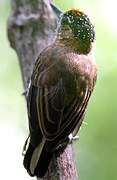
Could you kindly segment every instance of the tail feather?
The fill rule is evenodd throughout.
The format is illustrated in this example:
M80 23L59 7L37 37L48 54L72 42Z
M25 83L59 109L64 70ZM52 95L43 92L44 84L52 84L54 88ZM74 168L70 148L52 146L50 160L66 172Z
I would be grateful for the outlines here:
M34 172L36 176L42 178L45 174L48 169L48 167L52 158L53 154L52 152L48 152L46 149L46 143L43 149L39 159L37 165L35 169L35 172Z
M47 151L46 148L46 144L44 139L35 149L31 144L30 142L29 145L24 156L24 159L23 164L25 168L31 177L32 176L43 177L45 174L47 170L52 157L53 153Z
M34 150L33 146L29 143L28 149L27 149L25 154L24 157L23 164L25 168L29 174L30 176L34 176L35 175L31 174L30 169L30 164L32 155L34 151Z

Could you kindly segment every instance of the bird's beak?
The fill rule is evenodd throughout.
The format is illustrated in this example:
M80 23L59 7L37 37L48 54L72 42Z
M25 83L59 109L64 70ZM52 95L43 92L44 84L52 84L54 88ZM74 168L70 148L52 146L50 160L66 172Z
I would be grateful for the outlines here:
M55 6L56 5L51 4L51 6L54 12L57 16L59 18L61 14L62 13L63 13L60 9Z

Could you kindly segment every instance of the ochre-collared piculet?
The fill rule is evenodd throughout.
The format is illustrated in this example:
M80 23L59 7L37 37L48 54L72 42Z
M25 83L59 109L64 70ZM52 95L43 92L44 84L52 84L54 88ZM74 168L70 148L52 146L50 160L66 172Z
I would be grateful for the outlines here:
M57 32L55 40L53 44L45 48L40 54L35 63L31 78L31 83L29 89L27 101L28 112L29 126L29 137L26 143L26 147L25 151L23 164L27 171L31 176L43 177L47 170L54 153L58 149L66 144L66 146L69 142L69 136L71 133L73 137L76 135L82 123L87 106L89 100L95 84L97 75L97 67L95 61L94 54L95 34L94 27L90 21L87 15L81 11L77 9L71 9L62 14L58 23Z

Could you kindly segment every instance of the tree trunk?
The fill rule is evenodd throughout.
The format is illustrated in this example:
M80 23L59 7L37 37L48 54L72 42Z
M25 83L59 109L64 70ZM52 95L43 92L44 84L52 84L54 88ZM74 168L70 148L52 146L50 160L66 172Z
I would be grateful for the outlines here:
M53 11L52 10L50 4L50 0L12 0L12 13L8 21L8 36L11 46L16 52L18 56L20 66L22 74L22 77L24 85L24 90L26 90L28 85L35 60L43 49L54 41L55 36L55 32L57 24L57 17ZM55 154L51 162L48 170L46 174L42 179L47 180L76 180L78 179L75 165L73 158L73 151L72 146L70 143L65 150L61 153L59 152L55 153Z

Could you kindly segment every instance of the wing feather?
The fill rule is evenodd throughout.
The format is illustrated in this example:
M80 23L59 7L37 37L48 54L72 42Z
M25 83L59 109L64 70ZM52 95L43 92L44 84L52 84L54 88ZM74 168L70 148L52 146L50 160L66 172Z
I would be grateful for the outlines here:
M76 125L79 123L79 128L81 124L80 120L84 113L89 99L89 94L91 94L87 92L87 96L86 94L84 101L80 106L80 107L79 109L79 104L77 104L77 105L73 110L71 114L72 114L71 116L63 121L64 123L61 124L60 130L57 134L57 136L53 138L55 140L56 138L60 139L65 136L67 136L71 133L72 133ZM64 115L63 113L63 117L64 119Z
M58 60L49 59L51 57L42 56L44 57L40 57L40 62L39 59L35 65L31 80L32 80L32 87L37 88L36 101L36 109L38 117L38 125L40 129L42 134L46 139L48 141L54 144L53 147L56 146L66 138L69 134L73 132L76 126L79 128L82 122L83 118L82 118L85 112L90 95L91 95L93 83L91 86L90 80L85 77L86 75L82 74L81 68L78 72L77 72L75 76L72 71L66 71L66 65L64 68L63 63L60 67L59 65ZM89 86L87 82L87 81L89 81ZM82 64L84 69L84 64Z
M37 96L36 99L36 103L38 115L39 124L42 134L47 138L45 139L50 139L57 134L57 133L60 128L60 126L63 114L63 106L64 100L62 98L62 94L61 96L62 91L60 90L59 83L57 85L56 91L55 91L50 88L38 88ZM55 94L56 92L56 96ZM51 98L52 96L52 100Z

